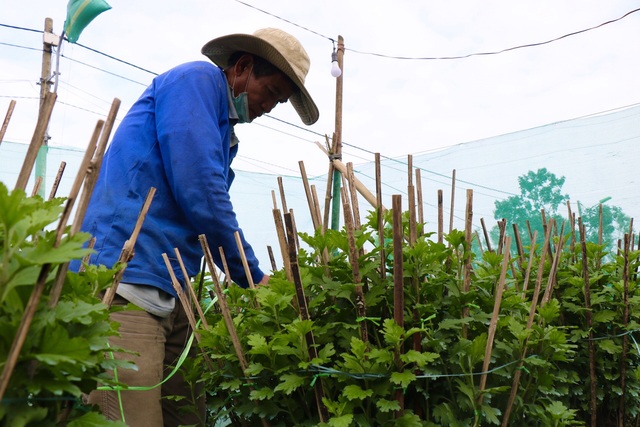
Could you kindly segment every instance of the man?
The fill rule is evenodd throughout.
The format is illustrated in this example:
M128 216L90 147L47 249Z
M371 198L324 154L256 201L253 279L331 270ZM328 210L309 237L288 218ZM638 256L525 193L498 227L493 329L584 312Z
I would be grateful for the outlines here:
M311 125L318 119L318 109L304 85L310 64L308 55L297 39L279 29L261 29L252 34L233 34L211 40L201 50L213 63L202 61L183 64L155 78L121 122L105 155L100 175L82 229L96 237L94 263L110 266L117 260L125 241L130 235L149 188L157 189L136 244L134 257L126 267L114 304L133 303L144 310L114 312L112 318L120 323L120 337L113 340L115 344L140 354L131 358L140 370L118 370L118 380L130 386L153 386L161 382L182 352L190 332L185 313L177 300L162 254L166 253L172 260L174 273L182 282L183 276L174 254L174 248L178 248L190 277L197 274L203 254L197 236L206 234L214 256L218 256L218 246L223 248L232 279L245 288L248 283L234 235L237 230L241 233L228 192L234 177L230 165L238 150L238 142L233 131L234 123L248 123L289 99L304 124ZM103 390L91 393L89 402L99 404L109 419L124 419L131 427L152 426L203 425L204 399L162 400L163 396L192 396L192 392L179 375L174 375L161 386L148 391L128 390L121 393L122 411L117 393ZM267 284L269 277L261 270L251 247L242 237L242 244L254 283ZM180 407L198 406L198 413L184 413Z

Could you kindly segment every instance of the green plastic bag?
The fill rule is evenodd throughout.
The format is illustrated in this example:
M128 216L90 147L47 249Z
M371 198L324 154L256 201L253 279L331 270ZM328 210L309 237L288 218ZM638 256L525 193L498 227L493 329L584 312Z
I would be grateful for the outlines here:
M105 0L69 0L67 8L67 14L64 27L64 31L69 42L75 43L84 29L97 15L112 8Z

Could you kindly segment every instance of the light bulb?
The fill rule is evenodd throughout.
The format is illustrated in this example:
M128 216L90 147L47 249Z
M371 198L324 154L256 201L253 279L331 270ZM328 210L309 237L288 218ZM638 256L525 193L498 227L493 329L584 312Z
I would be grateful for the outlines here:
M338 65L337 53L334 51L332 54L332 60L331 71L330 71L332 76L336 78L340 76L341 74L341 70L339 64Z

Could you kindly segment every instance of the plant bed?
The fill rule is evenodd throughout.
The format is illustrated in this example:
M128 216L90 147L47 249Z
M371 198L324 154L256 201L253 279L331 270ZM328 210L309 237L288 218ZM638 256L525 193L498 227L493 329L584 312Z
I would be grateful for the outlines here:
M637 425L640 416L637 402L640 389L639 347L635 339L640 296L637 285L638 253L629 242L612 254L604 253L604 246L581 241L579 230L551 233L526 248L529 253L511 256L508 239L501 253L480 251L469 244L468 233L454 230L439 244L429 232L411 240L410 214L403 214L398 243L391 212L385 213L383 246L378 245L378 217L370 213L367 223L358 229L299 235L309 248L296 251L298 279L288 277L284 269L275 273L269 285L252 290L231 286L224 291L233 325L230 329L219 309L207 312L208 328L202 328L202 347L217 365L200 379L209 391L208 402L212 425L331 426L460 426L505 425L514 426ZM396 307L398 276L403 292L400 323ZM234 350L231 329L239 336L241 351ZM364 297L364 317L358 303L359 289ZM301 301L296 283L301 284L306 297Z

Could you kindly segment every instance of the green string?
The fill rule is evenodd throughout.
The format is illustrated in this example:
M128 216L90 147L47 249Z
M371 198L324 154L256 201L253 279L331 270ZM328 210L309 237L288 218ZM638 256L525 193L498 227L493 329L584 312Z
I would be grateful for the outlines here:
M159 383L153 386L103 386L97 387L97 390L108 391L115 391L117 396L122 422L125 422L125 418L123 405L121 391L125 390L136 391L148 391L160 387L177 373L188 356L189 351L193 343L195 336L195 331L192 331L188 340L176 364L170 373ZM211 300L204 313L207 313L217 300L217 296ZM114 380L118 382L117 369L115 366L113 370L114 374ZM112 359L115 359L112 350L108 353ZM196 323L196 327L200 326L201 320L200 318Z

